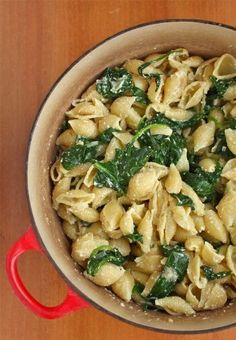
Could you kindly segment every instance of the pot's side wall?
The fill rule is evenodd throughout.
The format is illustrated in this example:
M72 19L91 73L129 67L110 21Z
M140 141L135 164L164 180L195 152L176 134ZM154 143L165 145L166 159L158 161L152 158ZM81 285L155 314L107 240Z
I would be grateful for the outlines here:
M85 57L78 61L62 78L54 88L44 104L33 131L29 152L27 173L28 177L28 187L29 197L33 218L35 222L37 232L54 263L63 274L67 280L83 294L106 310L122 318L135 323L158 329L171 331L194 331L205 330L235 323L236 305L229 306L223 310L212 312L207 312L198 315L194 318L176 317L160 313L154 313L150 312L145 314L136 305L123 303L117 298L111 298L108 291L98 287L85 279L76 268L70 256L68 244L62 232L59 221L51 206L50 192L49 169L55 156L55 142L65 110L70 106L71 101L83 92L89 84L93 82L105 67L118 64L130 58L143 56L156 51L164 51L178 47L185 47L193 54L198 54L208 56L213 56L228 52L236 55L236 31L218 26L192 22L169 22L154 24L132 30L119 35L112 39L105 42L92 51ZM175 320L170 323L170 319Z

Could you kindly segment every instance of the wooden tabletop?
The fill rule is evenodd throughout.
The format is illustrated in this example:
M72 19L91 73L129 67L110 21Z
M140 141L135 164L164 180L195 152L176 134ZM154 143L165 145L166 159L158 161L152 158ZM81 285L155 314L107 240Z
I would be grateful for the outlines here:
M154 20L170 18L196 18L207 19L236 26L236 0L86 0L0 0L0 143L1 147L0 188L1 215L0 222L0 271L0 340L51 340L78 339L82 340L135 339L149 340L154 339L172 340L189 339L190 336L161 334L137 328L121 322L91 307L69 315L61 319L50 321L37 317L24 307L14 295L7 281L4 271L5 254L10 247L26 230L30 223L30 218L25 191L25 164L26 152L30 131L37 109L53 82L70 63L82 53L106 37L127 27ZM19 270L27 286L34 296L44 303L51 306L59 303L65 295L65 287L62 279L45 256L30 252L20 258ZM236 328L218 333L194 336L194 340L230 340L236 338Z

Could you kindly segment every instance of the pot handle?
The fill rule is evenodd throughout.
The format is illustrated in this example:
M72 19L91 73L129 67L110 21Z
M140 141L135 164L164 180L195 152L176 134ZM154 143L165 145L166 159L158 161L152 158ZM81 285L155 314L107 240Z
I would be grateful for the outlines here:
M43 305L32 296L26 288L19 275L17 267L17 261L20 255L30 250L34 250L36 251L43 252L43 251L35 237L32 228L29 228L26 232L12 247L7 254L6 261L6 270L9 281L15 293L22 303L33 312L38 315L44 318L49 319L53 319L61 317L65 315L70 312L89 306L89 304L72 291L68 286L67 290L67 294L63 302L57 306L49 307Z

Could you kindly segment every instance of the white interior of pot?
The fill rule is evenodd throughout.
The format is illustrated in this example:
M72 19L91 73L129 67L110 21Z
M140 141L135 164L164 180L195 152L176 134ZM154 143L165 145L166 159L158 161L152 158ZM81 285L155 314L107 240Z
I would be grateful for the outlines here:
M235 323L236 311L236 304L231 304L220 310L201 313L194 317L174 316L156 312L144 312L136 305L132 303L125 303L111 294L108 290L98 287L84 278L75 265L70 256L69 245L61 229L60 223L51 206L49 168L55 156L55 141L65 111L70 105L71 101L79 96L107 66L119 64L130 58L143 56L158 51L166 51L178 47L184 47L194 54L205 56L217 56L226 52L236 55L236 31L224 27L198 22L165 22L163 23L156 23L130 30L106 41L82 58L69 69L53 89L43 106L33 131L29 152L27 174L29 197L31 208L37 231L44 245L53 261L71 284L92 301L114 315L143 326L166 331L202 331L226 326Z

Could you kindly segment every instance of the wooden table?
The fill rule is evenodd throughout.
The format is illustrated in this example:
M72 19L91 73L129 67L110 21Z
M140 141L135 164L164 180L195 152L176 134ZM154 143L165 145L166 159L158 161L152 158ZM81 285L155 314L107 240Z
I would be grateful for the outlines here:
M137 328L116 320L93 308L85 309L58 320L48 321L35 316L24 307L13 294L4 274L4 257L9 248L26 230L30 223L30 217L25 194L25 163L26 151L30 130L40 103L54 81L67 66L82 53L106 37L127 27L148 21L167 18L199 18L217 21L236 26L236 0L81 0L44 0L0 0L0 106L1 149L0 186L1 217L0 230L0 262L0 340L50 340L79 339L84 340L149 339L189 339L190 336L163 335ZM32 294L47 305L54 305L63 299L65 292L64 283L50 263L44 256L31 252L20 258L20 272ZM236 328L222 332L205 335L195 335L194 339L233 340L236 336Z

